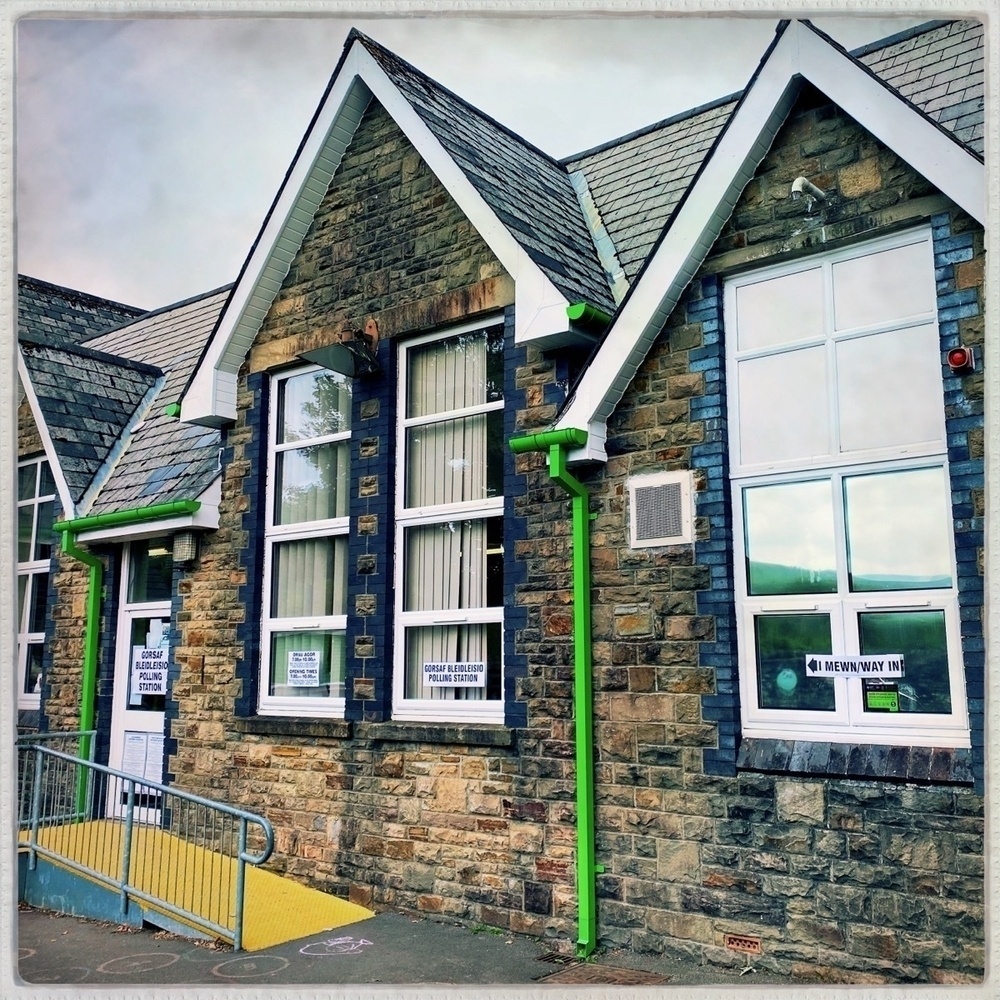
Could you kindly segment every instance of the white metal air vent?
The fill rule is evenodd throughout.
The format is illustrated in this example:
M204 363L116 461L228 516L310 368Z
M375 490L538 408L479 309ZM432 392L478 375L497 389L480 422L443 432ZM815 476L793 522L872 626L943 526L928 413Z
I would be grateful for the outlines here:
M690 471L656 473L632 477L628 482L630 505L630 539L632 548L688 543L693 542L692 491L692 479Z

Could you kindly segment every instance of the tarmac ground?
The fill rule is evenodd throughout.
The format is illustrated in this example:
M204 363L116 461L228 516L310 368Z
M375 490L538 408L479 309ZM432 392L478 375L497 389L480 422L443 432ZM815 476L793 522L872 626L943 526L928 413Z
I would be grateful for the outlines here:
M362 984L544 985L669 986L693 985L733 987L733 995L747 995L749 986L790 983L790 979L746 966L725 969L622 951L598 952L584 963L550 952L543 941L483 927L469 928L394 912L382 912L367 920L261 951L234 953L227 945L190 939L145 927L140 930L23 907L17 913L17 974L22 983L36 985L77 984L84 986L160 986L205 984L256 989L260 986Z

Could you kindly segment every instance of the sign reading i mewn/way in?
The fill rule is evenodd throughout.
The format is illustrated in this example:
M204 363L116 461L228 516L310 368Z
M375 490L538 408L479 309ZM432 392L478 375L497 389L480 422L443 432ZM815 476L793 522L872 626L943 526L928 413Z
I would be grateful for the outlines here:
M806 676L850 676L874 678L900 678L904 676L904 658L902 654L883 654L852 656L816 654L805 654Z

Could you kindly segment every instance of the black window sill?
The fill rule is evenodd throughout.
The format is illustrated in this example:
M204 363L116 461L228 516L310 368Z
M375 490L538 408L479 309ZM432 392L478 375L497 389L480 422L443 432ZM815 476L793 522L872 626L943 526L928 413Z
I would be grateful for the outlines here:
M372 723L358 722L337 719L311 719L271 716L233 718L233 727L237 732L254 735L288 736L361 741L404 742L474 746L513 747L515 742L514 731L501 725L490 725L459 723L385 722Z
M744 738L740 744L736 764L738 770L917 783L970 785L974 783L971 750L959 748L940 748L851 744L753 738Z

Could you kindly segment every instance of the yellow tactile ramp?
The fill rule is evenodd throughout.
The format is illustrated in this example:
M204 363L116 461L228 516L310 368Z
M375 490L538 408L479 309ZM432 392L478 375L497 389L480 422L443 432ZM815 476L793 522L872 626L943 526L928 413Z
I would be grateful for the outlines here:
M235 897L235 865L232 859L197 846L158 829L137 824L133 828L131 883L141 890L224 926L232 928ZM328 894L317 891L249 864L245 870L243 948L251 952L370 918L373 911ZM122 822L100 820L41 829L38 836L39 845L117 879L120 873Z

